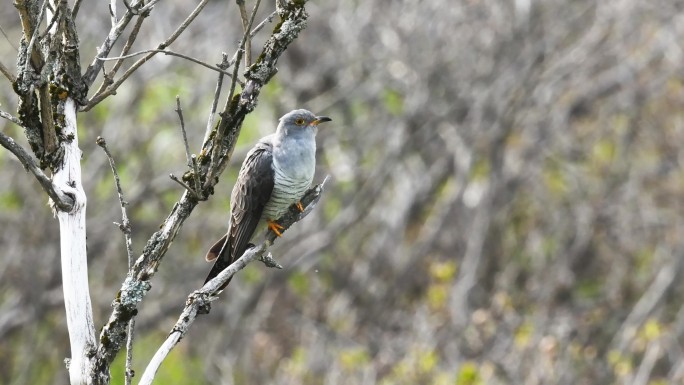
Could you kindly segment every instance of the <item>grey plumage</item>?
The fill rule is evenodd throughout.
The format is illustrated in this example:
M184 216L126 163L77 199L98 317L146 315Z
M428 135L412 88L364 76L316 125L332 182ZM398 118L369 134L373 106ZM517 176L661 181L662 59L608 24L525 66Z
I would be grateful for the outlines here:
M214 244L205 257L208 261L217 260L204 283L213 278L243 254L252 239L270 222L277 220L288 210L291 205L297 203L311 184L315 170L315 156L316 148L315 137L319 123L332 120L330 118L317 116L306 110L301 109L292 111L282 117L275 133L262 138L250 151L242 165L231 195L231 211L227 234Z

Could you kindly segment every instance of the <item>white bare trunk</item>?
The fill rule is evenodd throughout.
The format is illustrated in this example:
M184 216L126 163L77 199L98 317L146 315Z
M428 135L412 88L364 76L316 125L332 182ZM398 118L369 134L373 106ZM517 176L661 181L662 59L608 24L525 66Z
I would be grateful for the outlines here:
M91 366L91 361L87 353L95 347L95 333L89 291L86 246L86 196L82 187L80 162L81 158L81 152L78 146L76 115L76 103L69 97L65 103L65 124L63 128L63 136L74 138L70 142L66 140L63 144L65 150L63 168L56 172L53 177L53 182L56 187L73 196L75 202L73 210L69 212L58 211L57 215L60 225L60 247L63 287L67 321L71 350L71 358L69 368L70 381L71 385L87 385Z

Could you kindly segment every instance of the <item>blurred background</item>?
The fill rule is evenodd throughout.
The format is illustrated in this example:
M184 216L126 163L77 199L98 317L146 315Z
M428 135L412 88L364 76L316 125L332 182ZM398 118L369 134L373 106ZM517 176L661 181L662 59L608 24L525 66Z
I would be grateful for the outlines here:
M684 149L684 2L680 0L535 1L531 0L381 1L308 2L309 26L279 60L279 73L262 92L258 108L246 121L231 164L210 200L199 205L182 229L160 267L137 318L134 368L139 374L175 322L189 293L199 287L211 266L204 261L205 250L225 231L232 185L245 154L258 138L272 132L281 114L300 106L334 119L318 132L318 179L332 177L316 211L288 231L272 250L285 270L271 270L256 262L240 272L207 316L201 317L159 371L156 384L661 384L684 383L684 218ZM115 95L79 118L84 183L88 196L88 239L90 280L96 325L103 325L127 269L123 236L111 222L120 221L120 210L107 160L94 138L104 136L117 162L132 221L135 257L183 192L167 175L185 172L185 155L174 103L180 95L192 152L201 146L217 74L179 58L159 56L142 67ZM63 361L69 351L59 272L58 225L38 184L5 149L0 153L0 384L68 383ZM211 63L220 62L221 52L233 53L242 34L238 9L233 1L213 1L171 49ZM184 1L158 2L133 50L156 48L196 5ZM84 2L77 19L85 69L109 28L108 2ZM8 66L14 65L21 32L16 9L7 6L0 8L0 58ZM7 80L0 79L0 109L15 113L17 101ZM0 130L27 146L22 130L2 120ZM123 384L122 353L112 371L113 384ZM254 42L255 56L274 25L269 24ZM263 2L257 22L274 10L273 2Z

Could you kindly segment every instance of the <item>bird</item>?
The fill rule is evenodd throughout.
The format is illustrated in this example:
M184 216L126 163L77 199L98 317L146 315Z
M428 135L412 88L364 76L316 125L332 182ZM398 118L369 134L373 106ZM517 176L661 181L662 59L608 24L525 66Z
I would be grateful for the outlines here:
M306 109L296 109L281 117L275 133L261 138L248 153L241 166L238 177L231 193L230 214L227 233L210 248L205 258L208 262L215 261L205 283L215 277L244 253L252 245L250 241L256 238L267 229L271 229L277 236L281 236L282 227L275 222L287 212L291 205L296 204L299 209L303 210L300 200L311 184L315 170L316 136L319 123L332 121L330 117L316 115ZM223 289L230 283L230 279L219 288Z

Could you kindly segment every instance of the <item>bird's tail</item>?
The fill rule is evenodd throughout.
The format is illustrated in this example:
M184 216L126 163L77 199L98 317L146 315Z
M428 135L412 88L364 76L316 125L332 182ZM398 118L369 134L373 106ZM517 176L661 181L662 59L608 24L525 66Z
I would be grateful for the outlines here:
M208 262L215 260L215 262L209 274L205 280L205 284L215 277L232 263L232 259L230 255L230 251L231 247L228 243L227 233L211 247L205 258ZM229 279L226 283L219 288L222 290L227 286L231 279Z

